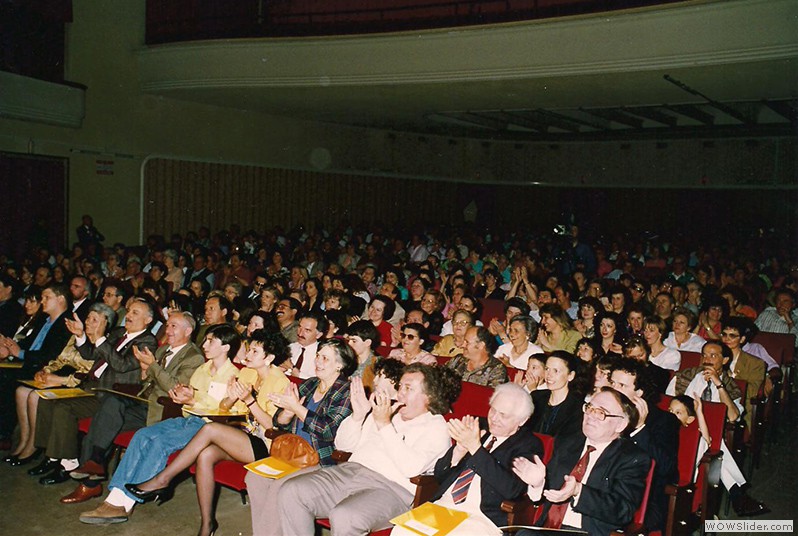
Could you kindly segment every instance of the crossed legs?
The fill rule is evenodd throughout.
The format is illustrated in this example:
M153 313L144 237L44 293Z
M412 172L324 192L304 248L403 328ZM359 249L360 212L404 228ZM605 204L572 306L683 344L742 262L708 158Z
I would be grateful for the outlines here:
M199 431L171 463L153 478L138 485L141 490L149 491L167 487L173 478L196 462L196 477L197 494L201 517L201 527L200 534L210 534L214 520L213 501L216 484L214 478L214 467L219 461L230 460L246 463L255 461L249 436L241 430L220 423L209 423L202 427Z

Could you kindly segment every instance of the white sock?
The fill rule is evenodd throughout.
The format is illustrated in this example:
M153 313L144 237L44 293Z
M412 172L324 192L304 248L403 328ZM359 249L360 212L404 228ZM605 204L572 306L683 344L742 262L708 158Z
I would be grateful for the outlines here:
M115 487L110 489L109 495L104 501L114 506L123 507L129 513L134 508L136 501L128 496L125 492L118 488Z
M68 472L78 468L79 464L79 459L62 459L60 463L64 469L64 470Z

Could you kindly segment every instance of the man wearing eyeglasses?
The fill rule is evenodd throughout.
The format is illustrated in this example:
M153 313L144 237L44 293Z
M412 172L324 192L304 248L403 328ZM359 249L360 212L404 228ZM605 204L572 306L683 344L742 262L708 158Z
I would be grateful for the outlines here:
M586 531L590 535L607 536L612 530L623 527L631 521L642 499L650 463L649 457L624 434L634 429L639 418L638 410L628 397L613 389L605 387L584 406L582 433L560 438L550 462L545 466L537 455L531 461L525 458L516 458L513 470L528 486L528 495L534 502L543 499L543 513L537 524L544 528ZM539 533L523 529L518 535L531 536Z

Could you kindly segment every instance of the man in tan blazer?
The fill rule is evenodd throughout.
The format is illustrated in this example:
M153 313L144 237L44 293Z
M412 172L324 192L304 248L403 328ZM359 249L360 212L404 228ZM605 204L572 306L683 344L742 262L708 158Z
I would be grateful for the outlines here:
M136 429L160 421L163 408L157 401L159 397L164 396L178 384L187 384L194 371L205 361L198 347L191 342L191 335L195 327L195 321L189 313L177 312L170 315L166 329L167 344L158 348L154 354L148 347L134 348L134 354L140 365L143 385L136 398L117 395L106 397L93 418L89 432L83 442L79 467L69 475L82 481L74 491L60 500L65 504L79 503L102 494L101 480L105 478L105 457L113 440L120 431Z

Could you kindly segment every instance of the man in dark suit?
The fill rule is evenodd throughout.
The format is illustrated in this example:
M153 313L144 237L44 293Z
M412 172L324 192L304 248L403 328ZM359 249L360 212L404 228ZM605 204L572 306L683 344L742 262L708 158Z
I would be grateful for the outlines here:
M17 299L18 285L14 278L7 274L3 273L0 276L0 336L9 337L13 337L22 317L23 310Z
M53 283L42 291L42 312L46 315L30 335L18 343L11 338L0 336L0 360L22 361L22 369L5 369L0 372L0 439L9 440L16 423L14 393L20 379L30 379L45 365L60 354L71 336L65 323L66 316L71 307L70 291L64 285Z
M582 429L584 436L576 434L558 439L552 460L545 466L538 456L533 461L523 458L516 459L513 470L529 485L528 494L533 501L544 499L542 516L538 523L542 527L585 531L592 536L606 536L613 530L624 526L630 522L643 497L646 477L650 467L650 458L630 440L621 436L633 427L639 417L634 404L624 395L613 389L605 387L585 405ZM528 536L539 533L521 530L520 535Z
M679 430L680 424L677 418L671 413L661 410L657 405L660 395L649 375L649 369L645 364L630 358L625 358L618 361L611 371L610 382L612 387L624 394L634 403L640 414L634 430L630 434L630 438L656 462L644 524L648 530L658 531L663 529L667 518L667 497L664 487L669 484L676 484L679 478L678 469Z
M529 458L543 455L542 442L522 426L533 412L532 400L523 388L509 382L497 387L491 398L487 424L488 431L481 430L477 419L466 415L462 420L452 419L448 424L450 434L456 443L436 464L434 474L440 485L432 500L446 507L468 512L472 516L457 528L455 533L500 534L498 527L507 525L507 515L501 511L501 501L516 499L526 491L526 484L512 472L512 462L517 457ZM473 493L478 485L480 493Z
M158 402L159 396L164 396L179 383L188 384L192 374L205 360L198 347L190 341L195 325L193 317L187 313L177 312L171 314L166 325L167 345L162 346L153 354L150 348L132 346L133 354L140 364L144 386L138 393L139 398L146 399L149 403L119 395L105 397L92 419L91 425L81 447L80 466L69 474L72 478L83 480L71 494L61 498L61 502L67 504L79 503L102 494L101 480L105 477L106 455L116 435L121 431L137 429L160 420L163 408Z
M72 299L72 313L76 314L81 321L85 322L90 307L92 303L91 294L91 284L87 277L80 275L75 275L70 281L70 292Z
M93 218L89 215L83 215L82 220L82 224L76 230L79 243L84 246L93 245L98 246L105 238L93 224Z
M94 388L112 389L115 384L141 384L140 364L134 355L133 347L146 348L154 352L157 348L157 340L148 330L154 316L152 306L144 300L136 299L129 307L124 332L105 337L114 311L104 304L93 304L85 325L76 316L66 322L69 330L76 338L76 346L82 358L95 362L82 385L84 390ZM68 472L78 467L78 421L83 418L94 416L104 399L113 395L99 391L96 396L44 401L39 405L36 428L36 446L44 448L47 456L42 464L28 472L33 476L43 474L49 469L51 473L39 480L45 485L63 482L69 479Z

